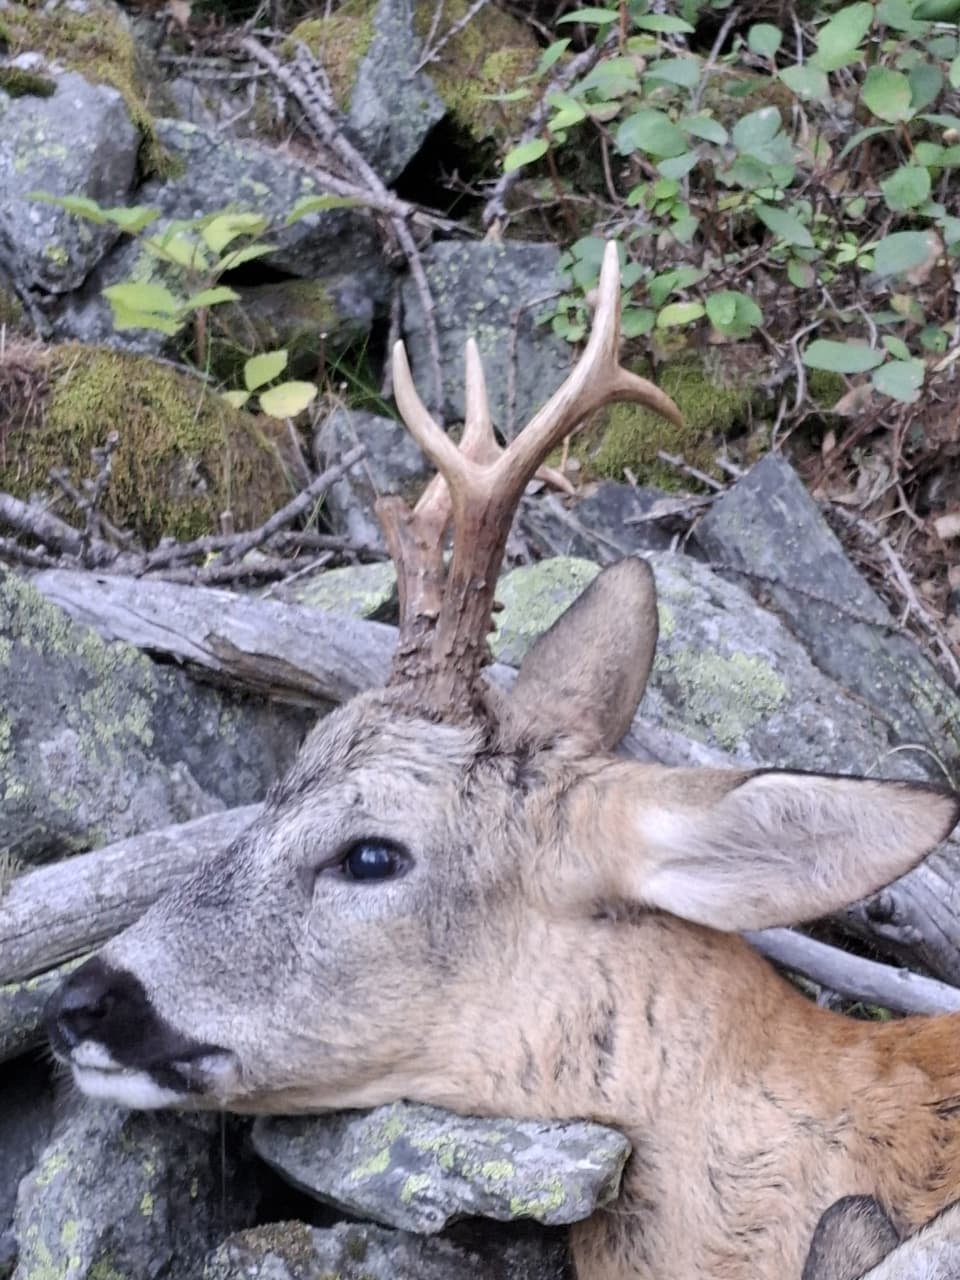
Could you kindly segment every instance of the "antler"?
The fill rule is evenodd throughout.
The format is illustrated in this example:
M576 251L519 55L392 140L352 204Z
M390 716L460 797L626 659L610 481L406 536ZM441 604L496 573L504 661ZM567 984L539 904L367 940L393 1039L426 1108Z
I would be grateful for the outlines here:
M393 380L396 400L406 426L438 471L412 512L400 497L380 499L378 513L397 572L400 601L400 639L390 683L411 686L411 697L421 709L456 716L472 716L483 702L478 676L490 658L485 639L490 626L496 582L513 517L527 484L549 453L593 412L611 401L635 401L680 426L683 420L673 400L649 382L618 365L620 304L619 264L616 244L609 242L605 250L593 327L584 354L565 381L505 450L495 440L479 353L473 338L466 345L466 406L464 434L458 447L433 419L415 390L402 341L393 349ZM454 537L450 570L444 575L443 536L452 517Z

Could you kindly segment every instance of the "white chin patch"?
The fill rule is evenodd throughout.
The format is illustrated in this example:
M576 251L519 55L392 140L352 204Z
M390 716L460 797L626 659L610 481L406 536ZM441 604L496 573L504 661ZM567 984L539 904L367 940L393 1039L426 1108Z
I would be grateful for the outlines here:
M105 1070L73 1064L72 1068L74 1081L83 1093L95 1099L113 1102L132 1109L157 1109L189 1103L189 1095L161 1087L145 1072L128 1069Z

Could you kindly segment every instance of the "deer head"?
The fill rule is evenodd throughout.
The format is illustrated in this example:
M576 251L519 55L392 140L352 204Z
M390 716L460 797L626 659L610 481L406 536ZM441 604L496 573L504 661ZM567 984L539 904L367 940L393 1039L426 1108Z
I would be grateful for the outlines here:
M633 400L679 422L676 406L650 383L619 367L619 277L616 247L604 259L594 328L581 362L524 431L504 450L494 441L476 346L467 344L467 422L459 449L436 425L415 393L402 345L393 351L396 397L406 424L440 471L412 512L395 498L380 507L399 578L401 626L392 679L386 689L359 696L318 725L248 833L164 898L66 981L48 1010L51 1042L85 1092L137 1107L215 1107L251 1112L290 1112L373 1105L403 1097L470 1112L552 1117L594 1116L635 1132L655 1122L666 1070L684 1087L709 1054L722 1000L738 1001L744 943L717 933L811 919L876 889L911 866L954 825L957 799L929 787L775 772L670 769L625 761L611 754L635 712L653 660L657 623L653 577L644 560L630 559L604 572L531 650L509 695L495 694L482 677L495 584L513 512L529 480L551 450L590 413L611 400ZM452 522L454 551L445 573L442 537ZM665 1067L664 1038L684 1039Z

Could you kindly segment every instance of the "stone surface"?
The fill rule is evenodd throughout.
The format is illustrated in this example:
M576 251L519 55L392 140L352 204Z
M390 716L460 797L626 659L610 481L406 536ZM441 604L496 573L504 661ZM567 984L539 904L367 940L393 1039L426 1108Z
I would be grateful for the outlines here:
M602 565L613 563L627 555L670 548L674 533L687 527L666 514L656 519L645 519L659 509L667 513L675 500L658 490L630 485L608 480L593 484L572 500L552 493L524 497L517 524L530 545L543 557L568 556L585 557Z
M50 97L27 95L13 99L0 90L0 261L18 289L62 293L78 287L120 235L116 228L96 226L58 207L28 198L33 192L90 197L107 206L126 203L134 179L139 139L119 91L106 85L93 85L74 72L60 72L55 76L56 92Z
M39 861L255 799L292 760L309 719L302 712L221 692L195 682L176 668L155 666L143 653L121 644L108 644L43 599L25 581L0 568L0 849L23 861Z
M459 1117L433 1107L398 1103L367 1112L343 1113L315 1118L259 1118L254 1124L253 1141L256 1151L294 1185L350 1213L402 1229L430 1234L465 1216L480 1216L502 1221L529 1219L550 1226L580 1221L616 1196L622 1171L630 1149L627 1139L612 1130L586 1123L558 1124Z
M439 410L448 422L463 419L464 345L469 336L475 337L482 357L493 422L510 439L561 383L571 368L571 347L535 321L545 303L561 289L557 249L550 244L446 241L434 243L422 256L434 304L434 318L440 342L443 402ZM406 279L403 286L404 319L403 332L421 399L431 404L432 390L422 307L413 280ZM508 394L513 381L515 396Z
M46 1072L39 1062L26 1058L0 1067L0 1277L7 1275L16 1257L16 1244L13 1228L13 1218L19 1182L29 1171L48 1141L53 1120L53 1099Z
M915 743L951 759L960 751L960 699L948 689L911 638L895 633L893 616L852 564L793 469L782 457L770 454L715 502L697 527L697 540L713 562L744 573L744 581L768 597L807 649L818 667L863 701L886 723L889 747Z
M411 0L380 0L373 15L373 37L369 48L359 65L351 96L348 123L366 157L384 182L392 184L421 148L430 131L445 115L446 109L427 74L415 71L421 45L414 33Z
M396 611L397 599L396 572L391 562L383 561L374 563L321 571L311 577L305 577L277 587L273 593L274 598L313 606L335 614L339 613L380 621L391 620Z
M238 1233L225 1241L209 1259L203 1280L570 1280L562 1241L540 1235L513 1239L485 1225L482 1238L465 1243L451 1239L425 1238L362 1223L343 1223L325 1231L293 1222L274 1224Z
M227 1232L251 1225L257 1196L248 1167L237 1162L235 1128L217 1116L179 1116L150 1112L132 1113L116 1107L81 1101L59 1125L32 1173L21 1182L15 1227L20 1256L13 1280L68 1276L72 1280L104 1280L108 1278L202 1280L204 1257Z
M342 408L334 411L321 424L315 439L314 449L319 469L331 465L358 442L366 445L367 455L362 464L336 482L326 494L326 511L332 527L358 545L385 549L384 539L374 508L379 495L398 493L409 500L417 497L432 471L419 447L403 426L395 420L366 412Z
M318 194L318 184L306 168L284 153L241 140L231 140L214 131L182 121L163 119L156 121L157 137L179 167L178 176L150 179L136 192L136 203L160 209L161 217L151 230L159 231L171 219L193 219L229 208L263 214L271 224L264 238L277 247L261 263L297 278L323 282L328 286L331 332L341 323L351 332L368 328L375 314L385 306L391 282L370 220L352 210L330 210L313 214L287 227L284 221L299 198ZM164 335L142 330L115 332L109 306L100 293L104 287L128 279L159 278L163 270L136 240L124 239L95 271L56 321L55 335L90 342L106 341L144 352L160 352L168 340Z

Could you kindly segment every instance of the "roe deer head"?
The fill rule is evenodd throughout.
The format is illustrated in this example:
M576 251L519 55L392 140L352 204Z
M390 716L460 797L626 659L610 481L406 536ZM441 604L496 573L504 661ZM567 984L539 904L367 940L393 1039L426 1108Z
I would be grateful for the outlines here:
M513 512L530 478L552 449L590 413L611 400L635 400L678 422L676 406L649 383L619 367L619 276L616 246L606 248L594 327L580 364L521 434L503 451L493 436L476 346L467 344L467 423L459 449L433 421L414 390L402 345L394 350L395 395L408 427L440 471L412 512L397 498L380 505L400 588L400 639L389 687L360 696L318 724L252 829L164 898L66 981L48 1011L52 1043L86 1093L137 1107L213 1107L245 1112L297 1112L415 1100L472 1114L594 1119L621 1128L635 1144L621 1199L572 1233L580 1280L798 1280L818 1216L843 1194L872 1194L901 1225L924 1221L960 1191L960 1019L866 1026L813 1007L735 933L812 919L874 891L911 867L953 828L959 799L931 786L762 770L675 769L630 762L612 754L636 710L653 658L657 629L654 583L646 562L631 558L605 571L532 649L509 696L487 687L482 674L496 578ZM453 555L446 573L441 545L452 522Z

